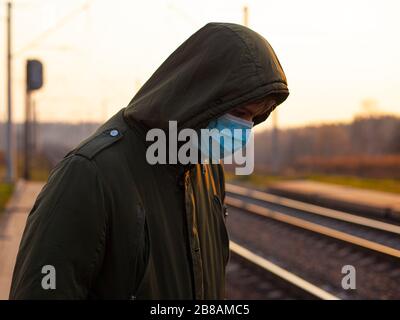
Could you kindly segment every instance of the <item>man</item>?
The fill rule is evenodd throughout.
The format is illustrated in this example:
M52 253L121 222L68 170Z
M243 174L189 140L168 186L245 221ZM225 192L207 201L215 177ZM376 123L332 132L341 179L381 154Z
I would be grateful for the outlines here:
M229 240L225 224L224 189L224 174L221 164L149 164L145 156L149 143L145 138L148 131L155 128L168 130L169 121L176 120L179 130L186 128L198 130L218 121L229 114L231 118L223 120L230 125L238 118L256 124L266 120L273 108L287 99L288 91L285 75L273 50L265 39L251 30L239 25L224 23L210 23L195 33L176 50L158 69L144 85L127 106L100 127L97 132L69 153L53 170L30 213L21 243L14 272L10 298L15 299L224 299L225 268L229 258ZM54 279L49 279L46 269L53 271Z

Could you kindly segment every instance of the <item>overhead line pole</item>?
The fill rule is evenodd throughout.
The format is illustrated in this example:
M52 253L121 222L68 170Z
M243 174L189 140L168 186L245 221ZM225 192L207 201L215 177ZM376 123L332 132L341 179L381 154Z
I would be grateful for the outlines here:
M276 174L278 173L280 168L280 163L279 165L280 160L278 140L279 131L278 128L278 113L276 108L271 114L272 118L271 147L272 159L272 163L271 168L273 173ZM244 6L243 9L243 25L247 27L249 26L249 11L248 6Z
M243 8L243 25L247 27L248 27L248 8L249 7L245 6Z
M14 150L12 112L12 72L12 41L11 37L12 9L12 3L7 1L7 54L6 58L7 62L7 114L6 137L6 148L5 152L6 160L6 182L11 183L15 180L14 157Z

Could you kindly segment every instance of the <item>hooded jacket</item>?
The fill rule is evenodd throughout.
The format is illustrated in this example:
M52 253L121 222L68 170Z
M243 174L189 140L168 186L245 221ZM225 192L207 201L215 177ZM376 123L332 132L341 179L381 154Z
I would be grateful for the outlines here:
M272 48L262 36L240 25L225 23L209 23L194 34L173 52L136 94L127 107L122 109L98 129L94 134L68 153L53 170L30 212L20 246L14 271L10 299L225 299L225 269L229 259L229 239L225 223L226 216L223 165L217 164L183 165L179 164L151 165L146 160L146 132L152 128L168 129L168 120L177 120L178 129L188 128L197 129L205 127L209 121L235 108L266 97L273 94L279 105L288 95L286 77ZM46 266L53 266L55 271L55 288L43 289L43 282L49 281ZM272 110L266 110L263 114L254 119L255 124L264 121Z

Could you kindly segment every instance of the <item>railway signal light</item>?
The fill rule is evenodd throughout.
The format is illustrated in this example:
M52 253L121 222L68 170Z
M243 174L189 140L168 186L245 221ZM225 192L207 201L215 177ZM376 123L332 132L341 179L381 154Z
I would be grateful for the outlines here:
M31 91L39 89L43 86L43 67L42 63L38 60L28 60L27 63L27 74L26 78L27 84L27 91Z

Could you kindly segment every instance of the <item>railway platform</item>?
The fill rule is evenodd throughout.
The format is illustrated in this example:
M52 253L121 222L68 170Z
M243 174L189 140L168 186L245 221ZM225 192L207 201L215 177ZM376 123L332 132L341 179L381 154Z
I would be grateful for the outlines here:
M277 182L268 188L268 192L278 195L288 197L294 199L340 210L378 217L386 219L388 218L400 221L400 195L392 193L371 190L367 190L350 187L311 181L301 180Z
M11 283L12 274L19 245L25 225L27 217L32 206L44 183L34 182L27 182L20 180L17 184L13 195L7 205L3 213L0 214L0 296L0 300L8 299L9 291Z

